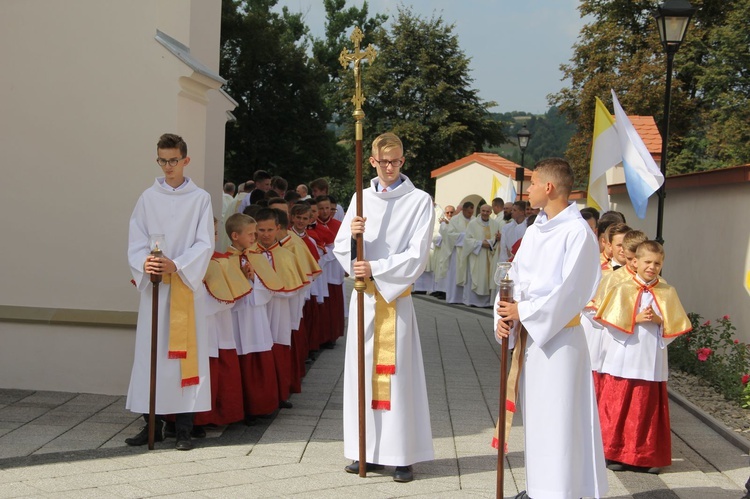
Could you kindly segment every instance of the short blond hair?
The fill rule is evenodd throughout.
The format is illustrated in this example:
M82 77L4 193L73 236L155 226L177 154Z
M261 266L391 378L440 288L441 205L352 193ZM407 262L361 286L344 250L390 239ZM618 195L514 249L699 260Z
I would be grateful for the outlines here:
M375 138L372 144L372 152L373 156L378 155L375 153L381 152L386 153L394 149L399 148L403 152L403 144L398 136L391 132L387 132L382 134Z
M639 245L649 239L648 238L645 233L639 230L629 230L623 238L623 246L625 250L635 253Z
M638 245L636 252L636 258L642 258L645 253L649 252L661 255L663 259L665 256L665 254L663 247L659 242L652 240L647 240Z
M256 220L252 217L243 213L236 213L228 217L225 223L225 228L226 232L230 239L231 239L233 233L240 233L248 225L252 224L256 224Z
M558 190L563 191L567 196L571 193L574 181L574 173L569 163L565 160L561 158L548 158L540 161L536 164L534 170L538 175L543 177L554 185Z

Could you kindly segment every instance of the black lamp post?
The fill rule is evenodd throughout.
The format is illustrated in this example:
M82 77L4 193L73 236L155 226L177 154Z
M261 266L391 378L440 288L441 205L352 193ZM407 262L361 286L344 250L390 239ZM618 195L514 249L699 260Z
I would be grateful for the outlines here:
M666 192L666 185L667 149L669 133L669 120L671 96L671 85L674 55L678 50L685 37L689 22L696 9L686 0L667 0L658 6L654 14L657 24L661 41L667 56L667 67L663 122L662 127L663 137L661 159L661 172L664 177L664 182L658 192L658 205L656 241L663 244L663 225L664 203Z
M519 199L523 201L523 185L525 173L524 165L525 151L531 138L531 134L526 125L524 125L517 133L517 138L520 150L521 150L521 166L516 168L516 181L520 181L520 195Z

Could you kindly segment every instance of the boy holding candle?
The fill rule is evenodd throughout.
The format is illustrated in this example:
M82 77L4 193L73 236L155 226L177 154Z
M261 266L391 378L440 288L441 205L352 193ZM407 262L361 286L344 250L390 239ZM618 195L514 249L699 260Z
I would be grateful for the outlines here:
M147 424L137 436L125 440L128 445L139 446L148 443L148 426L152 317L152 295L151 274L161 275L163 280L159 287L156 394L156 415L176 414L176 450L189 450L193 448L190 435L193 425L193 413L211 410L209 366L206 338L203 279L214 249L213 216L209 194L184 175L184 169L190 162L185 141L176 134L163 134L157 144L157 162L165 174L140 196L130 219L128 257L134 281L141 295L137 325L134 361L126 404L126 409L144 414ZM163 257L151 256L150 238L157 234L164 234ZM163 418L157 417L154 441L163 441Z
M568 200L573 184L573 172L566 160L551 157L536 164L528 191L531 207L542 209L534 224L528 227L508 275L514 282L514 303L499 301L495 310L496 332L498 339L517 335L516 348L526 348L518 358L525 358L520 377L520 402L524 419L526 479L527 490L516 497L552 498L602 497L607 491L606 472L588 350L581 326L580 313L593 296L600 278L600 267L597 256L599 250L593 232L581 216L575 204Z

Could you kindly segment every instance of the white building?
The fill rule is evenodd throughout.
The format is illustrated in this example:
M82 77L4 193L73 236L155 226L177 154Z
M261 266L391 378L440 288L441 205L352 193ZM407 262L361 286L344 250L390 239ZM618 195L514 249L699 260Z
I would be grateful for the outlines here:
M156 162L156 143L161 133L172 132L184 136L192 160L185 173L212 194L214 212L220 214L225 125L236 103L220 89L224 82L219 72L221 0L18 0L0 2L0 90L0 145L2 168L0 195L3 235L0 241L0 387L121 394L126 392L132 359L138 294L129 282L131 278L126 257L128 221L138 196L162 173Z

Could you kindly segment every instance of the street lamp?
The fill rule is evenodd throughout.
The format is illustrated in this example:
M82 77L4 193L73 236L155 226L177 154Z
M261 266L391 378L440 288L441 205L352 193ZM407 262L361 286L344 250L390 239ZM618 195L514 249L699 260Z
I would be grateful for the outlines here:
M656 241L663 245L663 224L664 202L666 194L666 186L667 150L669 131L669 120L671 96L671 84L674 55L678 50L684 39L689 22L696 9L686 0L667 0L658 6L654 15L657 25L661 41L667 56L667 67L663 122L662 126L663 136L661 158L661 172L665 180L658 192L658 205Z
M518 144L521 151L521 166L516 168L516 181L520 181L520 195L519 199L523 201L523 185L525 173L524 166L525 151L531 138L531 134L526 125L524 125L517 133Z

